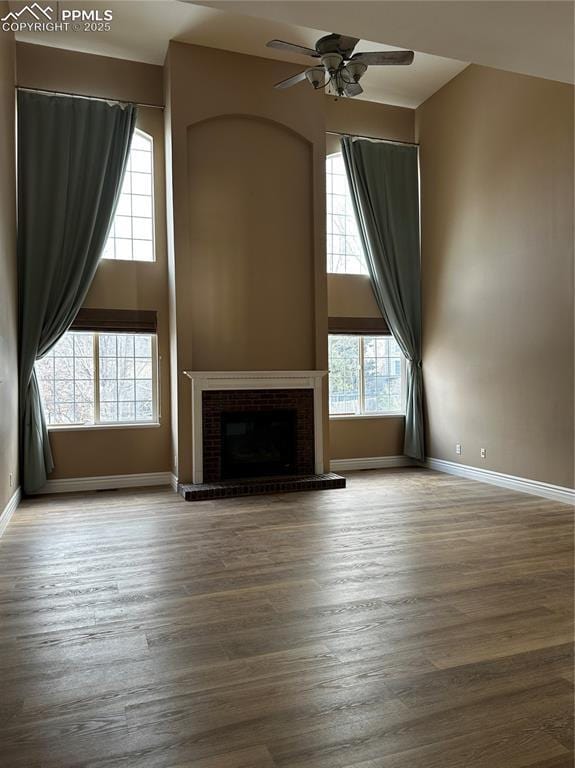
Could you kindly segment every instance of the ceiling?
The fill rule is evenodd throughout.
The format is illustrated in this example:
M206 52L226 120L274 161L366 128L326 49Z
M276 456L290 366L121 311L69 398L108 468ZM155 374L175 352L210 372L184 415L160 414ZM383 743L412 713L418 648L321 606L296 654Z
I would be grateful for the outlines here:
M565 82L574 83L574 3L568 0L382 0L375 1L353 0L325 2L321 0L199 0L203 5L266 18L307 27L326 26L328 18L330 27L340 32L444 57Z
M85 52L163 65L168 43L171 39L253 55L293 62L304 67L310 65L310 59L266 48L265 43L274 37L313 47L318 37L334 30L350 34L348 26L332 26L331 4L321 3L324 11L313 26L301 25L279 19L259 17L250 6L248 15L242 15L240 6L253 5L234 0L223 9L169 0L120 0L113 2L58 2L54 0L50 5L62 8L111 8L113 12L112 29L108 32L26 32L17 34L17 40ZM408 67L371 67L362 80L364 99L415 108L467 66L467 62L416 51L414 64ZM375 41L373 36L366 34L356 50L389 50L394 48L384 36ZM285 4L274 2L257 2L257 10L267 12ZM24 2L10 2L11 9L16 10L23 8ZM294 87L309 87L306 82ZM301 5L297 2L288 5Z
M274 37L313 47L316 39L327 32L336 31L362 38L357 50L383 50L409 48L416 51L414 64L408 67L371 67L362 81L365 99L415 108L472 62L511 71L567 82L574 82L574 3L567 0L437 0L330 0L198 0L194 3L171 0L78 0L72 2L51 0L59 8L112 8L114 16L110 32L19 33L16 38L28 42L163 65L168 44L171 39L248 54L289 61L307 67L310 59L266 48L265 43ZM10 2L11 9L19 10L24 2ZM304 83L294 87L310 87Z

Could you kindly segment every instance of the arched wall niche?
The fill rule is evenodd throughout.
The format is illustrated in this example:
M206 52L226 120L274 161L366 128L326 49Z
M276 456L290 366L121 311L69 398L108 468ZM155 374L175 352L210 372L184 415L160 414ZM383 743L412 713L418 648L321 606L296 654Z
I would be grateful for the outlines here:
M232 370L311 369L315 367L313 145L303 136L284 124L259 116L240 114L225 114L206 118L186 127L187 156L188 242L184 269L187 274L191 314L190 331L194 370Z

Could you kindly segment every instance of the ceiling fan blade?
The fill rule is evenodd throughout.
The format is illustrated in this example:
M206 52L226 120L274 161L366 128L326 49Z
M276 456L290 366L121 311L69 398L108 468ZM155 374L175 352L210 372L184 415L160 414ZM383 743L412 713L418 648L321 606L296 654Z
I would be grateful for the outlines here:
M283 41L274 39L266 43L266 47L282 50L297 54L311 56L316 58L320 55L313 49Z
M363 93L363 89L359 83L352 83L344 85L344 91L344 95L348 97L353 97L359 95Z
M280 82L275 84L273 88L280 89L284 89L292 86L306 79L306 70L301 72Z
M414 51L382 51L380 52L373 52L357 53L352 57L351 61L359 61L369 66L378 65L410 65L414 59Z

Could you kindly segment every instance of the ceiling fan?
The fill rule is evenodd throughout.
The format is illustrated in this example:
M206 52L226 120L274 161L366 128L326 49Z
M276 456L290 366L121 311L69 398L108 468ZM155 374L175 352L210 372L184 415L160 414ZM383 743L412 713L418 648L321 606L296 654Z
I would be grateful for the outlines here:
M306 79L316 89L326 88L329 93L338 96L353 97L361 94L363 90L359 82L369 66L392 65L410 65L414 58L414 51L391 51L352 53L360 39L333 33L322 37L317 41L314 49L278 40L272 40L267 43L267 47L310 56L320 60L317 64L297 74L278 83L274 87L278 89L288 88Z

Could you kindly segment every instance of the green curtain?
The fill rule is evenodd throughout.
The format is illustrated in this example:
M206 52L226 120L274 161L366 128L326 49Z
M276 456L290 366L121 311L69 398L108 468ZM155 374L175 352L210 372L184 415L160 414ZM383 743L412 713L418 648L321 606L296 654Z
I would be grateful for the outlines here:
M375 296L380 310L408 362L408 373L404 454L422 461L424 455L423 386L421 350L421 315L418 160L417 147L346 137L342 138L343 157L357 221Z
M54 467L34 366L56 343L69 327L82 304L90 286L113 219L127 162L136 116L135 106L78 98L18 91L18 262L20 346L20 445L23 491L29 493L41 489Z

